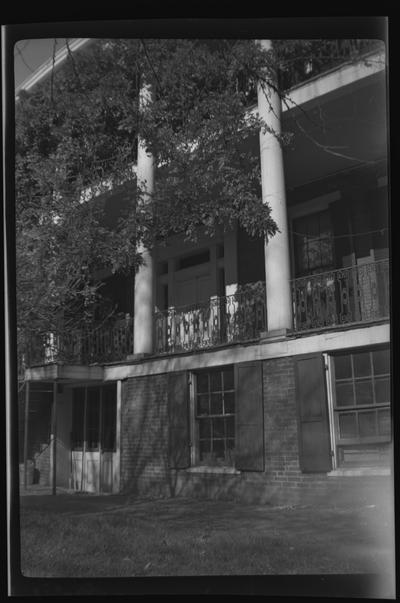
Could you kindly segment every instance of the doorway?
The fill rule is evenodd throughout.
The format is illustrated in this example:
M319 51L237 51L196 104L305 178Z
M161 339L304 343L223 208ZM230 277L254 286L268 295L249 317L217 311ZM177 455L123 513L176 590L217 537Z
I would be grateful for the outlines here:
M116 384L110 384L103 386L78 387L73 390L72 409L71 454L71 470L72 486L73 490L100 493L110 493L114 491L118 478L116 474L118 465L116 461L117 449L117 405Z

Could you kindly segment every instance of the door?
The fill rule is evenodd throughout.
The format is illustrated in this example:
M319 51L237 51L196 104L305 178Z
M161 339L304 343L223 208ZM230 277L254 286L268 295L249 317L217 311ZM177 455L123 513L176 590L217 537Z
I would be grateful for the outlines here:
M210 343L210 339L216 336L218 329L219 308L210 273L196 275L196 266L183 274L178 277L175 283L175 312L171 320L171 332L174 339L173 344L175 348L190 349L196 347L202 347Z
M74 389L73 397L71 447L71 473L72 489L89 492L113 492L113 485L116 480L115 472L117 465L116 458L116 387L114 383L103 387L86 387Z

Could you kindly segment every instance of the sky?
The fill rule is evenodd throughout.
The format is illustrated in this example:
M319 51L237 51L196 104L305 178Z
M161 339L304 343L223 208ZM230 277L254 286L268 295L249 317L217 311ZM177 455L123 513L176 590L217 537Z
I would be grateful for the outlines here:
M56 52L60 50L65 43L64 38L53 38L51 39L35 39L19 40L14 47L14 57L15 85L16 87L27 79L36 69L53 56L53 50L55 40L56 42Z

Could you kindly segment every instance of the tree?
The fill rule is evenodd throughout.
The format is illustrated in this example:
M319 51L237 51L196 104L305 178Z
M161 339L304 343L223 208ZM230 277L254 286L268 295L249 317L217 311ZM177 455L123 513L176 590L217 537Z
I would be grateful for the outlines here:
M262 128L268 127L256 114L247 112L249 105L255 102L257 81L279 86L284 103L288 101L285 91L296 74L306 78L319 63L332 59L332 47L320 41L275 41L273 52L267 52L252 40L113 40L93 40L83 52L69 53L64 65L29 93L21 93L16 109L16 188L18 328L21 336L28 331L41 333L57 328L60 317L70 328L93 322L101 295L101 278L96 276L96 269L107 268L114 272L136 270L142 260L138 249L140 242L149 248L175 232L185 233L186 238L194 240L201 225L211 237L219 227L227 228L237 223L252 236L273 236L279 226L272 220L269 207L261 203L259 158L245 144ZM157 167L156 187L150 204L138 203L141 193L134 170L139 135L154 156ZM111 224L106 221L106 197L111 189L126 200L119 220ZM152 102L143 113L139 106L139 91L144 82L152 87ZM347 51L347 58L360 53L354 45ZM103 299L100 315L106 316L109 310ZM278 82L272 75L277 68L279 73Z

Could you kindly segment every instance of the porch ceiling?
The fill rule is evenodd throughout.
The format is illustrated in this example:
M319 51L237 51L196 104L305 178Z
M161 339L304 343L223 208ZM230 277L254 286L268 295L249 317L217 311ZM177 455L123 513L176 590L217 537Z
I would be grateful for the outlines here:
M285 175L288 190L295 189L301 186L362 165L369 165L373 166L375 162L387 158L387 104L384 74L380 73L368 78L368 85L346 86L341 95L331 93L317 99L314 105L306 108L303 112L284 112L283 131L293 133L292 144L284 149Z
M322 85L328 76L321 76L317 81L303 85L313 91L315 96L303 94L293 108L284 110L282 116L282 133L292 134L291 140L283 149L286 188L288 192L288 203L292 202L290 192L321 182L325 182L332 177L362 166L374 168L375 164L386 160L388 153L388 134L386 76L384 69L367 77L352 82L347 80L341 87L339 79L331 88ZM259 153L259 140L255 135L250 144L254 153ZM297 98L302 89L293 91L293 99Z

